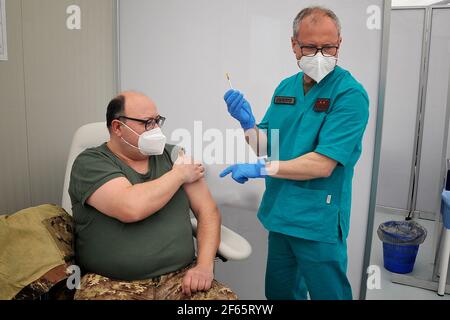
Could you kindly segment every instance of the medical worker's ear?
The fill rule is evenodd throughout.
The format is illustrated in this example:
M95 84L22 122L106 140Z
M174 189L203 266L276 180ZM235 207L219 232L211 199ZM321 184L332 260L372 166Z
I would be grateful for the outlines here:
M298 48L298 44L295 38L291 37L291 43L293 52L295 55L297 60L299 60L300 52L295 51L300 49L296 49Z
M296 42L294 38L292 36L291 39L291 45L294 53L296 54L295 47L297 43Z
M340 50L342 43L343 39L341 38L343 37L340 37L339 42L339 46L338 51L336 56L337 56L338 59L339 57Z

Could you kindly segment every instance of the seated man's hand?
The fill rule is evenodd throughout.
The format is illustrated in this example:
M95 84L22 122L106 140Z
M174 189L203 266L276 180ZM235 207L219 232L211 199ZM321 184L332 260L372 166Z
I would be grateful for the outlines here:
M173 170L180 176L184 184L188 184L193 183L204 177L205 170L202 164L198 162L193 161L193 159L187 156L182 152L180 152L178 158L175 162L173 166Z
M206 267L197 265L186 272L186 273L183 279L182 290L183 294L190 297L194 293L204 291L208 291L211 287L214 276L213 271L213 267Z

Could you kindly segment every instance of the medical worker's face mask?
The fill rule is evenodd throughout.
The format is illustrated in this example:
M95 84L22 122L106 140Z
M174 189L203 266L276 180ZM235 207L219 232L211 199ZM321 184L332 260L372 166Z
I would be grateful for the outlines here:
M140 135L138 134L132 129L128 126L122 122L119 122L139 137L138 143L138 147L135 146L126 141L123 137L121 139L129 146L139 150L142 154L147 156L160 155L164 152L166 141L166 136L164 135L159 127L157 127L154 129L147 131Z
M334 70L337 64L338 59L334 56L329 57L322 54L322 52L318 52L314 57L307 56L303 56L297 63L299 67L303 72L314 80L319 83L330 73Z

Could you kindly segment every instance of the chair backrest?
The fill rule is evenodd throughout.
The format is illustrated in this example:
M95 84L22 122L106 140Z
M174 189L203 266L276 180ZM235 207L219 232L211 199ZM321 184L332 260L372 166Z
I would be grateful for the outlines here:
M68 193L71 171L74 162L78 155L87 148L96 147L109 140L110 136L105 122L98 122L85 125L78 129L74 135L69 153L66 169L63 191L62 200L62 207L72 216L72 207L70 197Z

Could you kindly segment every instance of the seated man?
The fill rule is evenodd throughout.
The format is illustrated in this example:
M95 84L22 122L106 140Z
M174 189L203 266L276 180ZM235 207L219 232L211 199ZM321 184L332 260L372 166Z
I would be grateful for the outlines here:
M221 299L238 299L234 293L213 279L214 260L220 240L220 213L206 185L203 165L193 162L171 145L165 145L166 138L161 131L165 118L160 116L154 103L144 95L132 92L126 92L111 100L107 110L107 126L110 132L110 141L98 147L85 150L76 159L72 168L69 190L73 210L75 230L75 252L77 264L85 274L81 280L81 288L75 293L75 299ZM196 258L189 213L190 207L198 220L197 246L198 250Z

